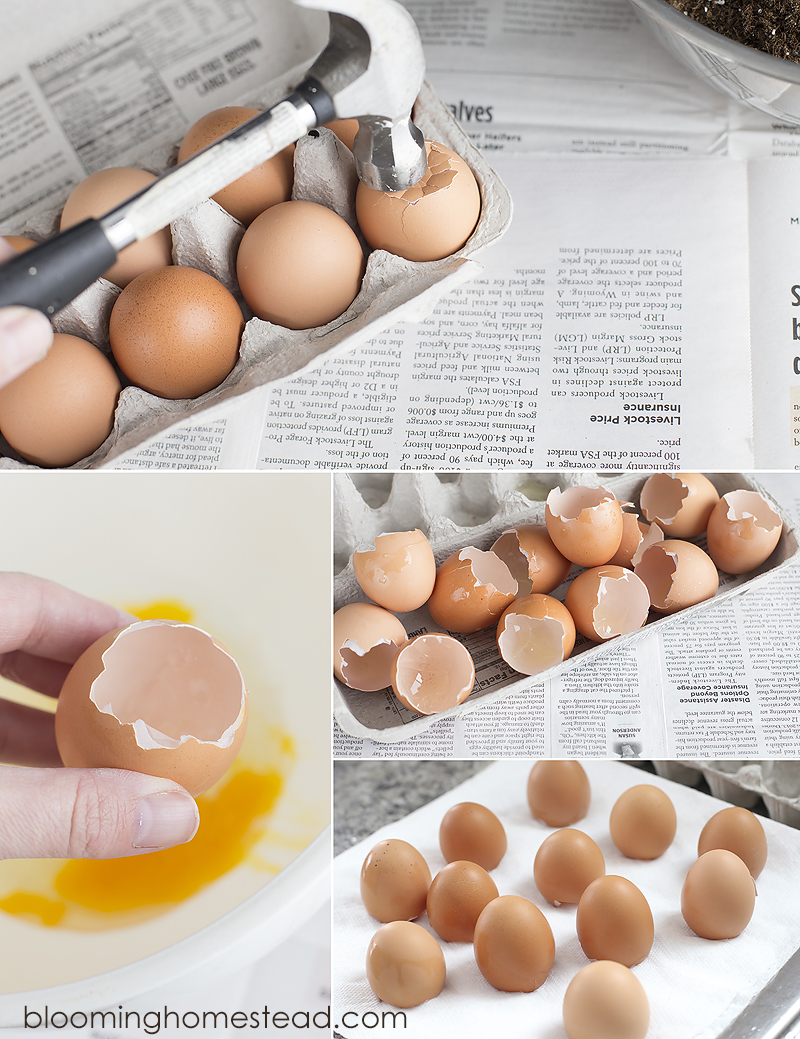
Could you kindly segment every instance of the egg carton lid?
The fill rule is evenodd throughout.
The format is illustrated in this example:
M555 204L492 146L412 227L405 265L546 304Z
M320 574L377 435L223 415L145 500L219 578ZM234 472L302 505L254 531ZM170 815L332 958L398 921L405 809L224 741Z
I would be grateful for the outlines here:
M464 247L441 261L413 262L379 249L371 252L361 290L349 309L327 325L305 330L290 330L252 317L245 304L246 324L237 365L220 385L192 400L165 400L134 386L124 387L117 405L113 430L95 452L67 468L99 468L190 417L197 416L256 388L298 376L372 338L399 321L423 321L447 292L477 275L484 266L474 257L506 231L512 216L512 202L507 189L427 81L423 85L414 108L414 119L425 137L443 144L465 159L475 175L481 191L481 212L475 229ZM235 256L244 227L209 199L172 224L174 262L211 273L236 293ZM121 290L100 278L54 319L55 330L87 338L106 353L110 353L107 334L108 316ZM240 104L264 108L284 96L302 77L299 69L266 85L258 96L238 99ZM60 210L42 208L17 233L41 239L55 232ZM160 149L141 155L138 166L158 174L175 162L179 141L171 150ZM8 455L0 457L0 468L38 468ZM319 197L310 199L326 205L329 192L321 185Z
M504 473L457 474L405 473L360 481L358 475L336 474L334 480L334 554L340 568L334 579L334 611L351 602L369 601L359 586L349 559L354 550L380 533L419 528L430 540L437 566L457 549L472 546L487 551L502 533L521 522L544 522L546 495L551 487L601 486L613 492L619 500L637 502L647 474L604 475L596 471L582 471L578 474L557 472L536 474ZM706 473L721 495L740 488L760 492L779 513L784 526L778 544L766 563L744 575L723 575L717 596L672 615L650 617L643 628L597 645L578 633L572 656L535 676L521 676L500 658L493 627L468 635L450 633L469 648L476 666L476 685L465 702L439 714L424 716L402 706L389 689L376 692L355 691L333 678L334 718L347 734L385 744L400 742L424 731L442 717L461 717L512 694L533 688L580 665L590 665L667 627L675 628L712 607L757 586L800 559L797 529L793 519L755 479L745 473ZM409 636L426 631L440 631L425 606L401 617ZM563 601L570 581L584 568L576 567L553 595ZM691 540L705 547L705 536Z

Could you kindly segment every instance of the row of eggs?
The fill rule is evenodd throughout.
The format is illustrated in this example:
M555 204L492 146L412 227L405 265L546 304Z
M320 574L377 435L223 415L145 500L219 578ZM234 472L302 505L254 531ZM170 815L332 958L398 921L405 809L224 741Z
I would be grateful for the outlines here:
M597 643L639 630L651 613L670 614L714 597L719 587L719 569L730 574L748 573L766 561L775 549L782 530L782 519L761 494L751 490L735 490L721 497L707 476L692 473L657 473L646 479L638 499L646 524L609 490L578 486L548 493L544 523L520 525L503 533L486 552L471 546L454 552L437 567L431 546L420 530L379 534L371 548L356 550L351 558L356 581L372 602L350 603L334 613L334 673L347 687L371 692L391 686L400 703L422 714L438 713L465 701L474 686L474 665L468 648L449 634L425 633L410 639L397 615L426 605L433 623L447 632L470 634L496 624L498 649L504 661L521 674L536 675L560 663L573 652L577 631ZM586 568L570 582L563 602L551 595L567 578L574 564ZM707 551L688 540L706 533Z
M430 931L412 921L426 912L431 929L445 942L472 942L477 966L489 984L501 991L533 991L546 981L555 960L555 941L546 917L532 902L519 895L501 895L488 872L498 866L508 847L500 820L485 806L465 802L451 807L442 819L438 840L447 865L433 878L421 852L403 840L380 841L367 855L361 871L361 896L368 914L384 924L373 936L367 954L367 979L378 999L406 1009L436 997L444 988L446 973L443 951ZM527 797L532 817L557 830L542 842L533 862L534 883L550 904L577 903L576 928L581 949L593 963L579 971L566 990L563 1012L568 1039L593 1039L612 1034L621 1039L644 1039L649 1024L649 1004L641 984L630 969L649 955L655 932L652 913L644 894L624 876L606 875L602 852L590 836L570 826L587 815L591 796L588 778L579 761L542 761L535 763L528 777ZM755 882L767 859L767 842L758 818L744 808L725 808L707 822L698 838L698 857L684 879L680 908L686 924L700 937L715 940L736 937L748 925L756 900ZM614 804L608 821L612 842L627 858L652 860L666 852L677 831L677 814L668 796L659 787L643 784L628 788Z

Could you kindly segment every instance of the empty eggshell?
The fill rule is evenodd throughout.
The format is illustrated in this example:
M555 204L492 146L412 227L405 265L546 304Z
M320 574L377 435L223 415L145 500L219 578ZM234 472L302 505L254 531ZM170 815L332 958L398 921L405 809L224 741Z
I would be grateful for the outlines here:
M600 642L638 630L647 622L650 606L650 594L646 585L633 571L609 564L584 571L572 582L567 592L565 603L574 620L576 628L589 639Z
M650 597L651 607L659 613L670 614L714 597L719 587L719 575L711 558L698 545L677 539L668 539L651 546L643 553L641 561L635 566L634 573L646 584Z
M614 961L602 960L587 965L573 977L566 990L563 1005L563 1022L568 1039L645 1039L649 1028L650 1016L649 1004L644 988L629 968Z
M677 827L677 816L671 800L663 790L651 784L637 784L623 792L613 806L609 820L610 835L616 847L628 858L650 860L657 858L665 852L674 839Z
M701 855L688 871L681 891L681 912L686 923L698 936L712 940L722 940L738 936L750 922L755 906L756 892L755 883L746 865L739 856L725 849L712 849Z
M565 581L573 564L556 549L544 524L523 524L504 532L490 548L506 563L517 582L519 596L535 593L550 593Z
M467 547L452 554L439 566L434 587L428 602L428 609L434 623L451 632L471 633L495 624L517 594L517 583L506 564L491 551L483 551L473 547Z
M510 992L532 992L543 984L552 968L555 955L555 945L552 929L541 911L529 900L517 895L503 895L489 902L479 916L474 933L474 952L477 965L483 976L496 990Z
M431 874L427 863L421 853L409 843L398 839L389 839L378 842L369 852L362 866L360 881L360 891L363 904L371 916L383 923L399 920L411 920L425 913L428 890L431 882Z
M366 691L375 691L387 688L391 683L392 665L399 649L407 640L406 631L399 619L384 609L372 603L351 603L336 611L333 620L333 671L337 678L350 688Z
M228 653L205 632L189 624L147 619L108 633L89 647L71 668L59 695L55 723L56 740L63 763L69 767L107 767L127 769L174 780L196 797L222 776L236 756L244 736L247 710L247 693L240 670Z
M707 544L708 554L719 569L731 574L747 573L767 560L778 543L783 526L781 518L761 494L754 491L739 490L726 493L712 511L707 527Z
M533 818L542 821L546 826L557 827L570 826L587 815L591 797L591 792L588 777L580 762L566 759L538 760L531 769L527 783L527 799Z
M578 903L584 891L592 881L605 874L605 861L600 849L593 839L582 831L566 827L550 834L540 846L534 859L533 872L536 885L543 897L552 904Z
M623 539L617 552L609 561L609 565L616 565L631 569L639 562L643 553L650 545L664 540L664 533L656 522L649 524L641 522L635 513L623 512Z
M439 838L442 854L448 862L463 860L474 862L487 871L495 869L507 851L507 837L501 822L491 810L482 805L471 802L463 802L451 807L444 816L440 825Z
M474 663L468 649L451 636L431 633L417 636L404 645L391 664L390 681L395 694L403 705L424 715L438 713L464 702L472 690L475 679Z
M428 890L427 913L430 924L439 937L448 942L472 941L477 920L485 906L499 895L497 886L486 870L476 863L464 860L457 860L449 863L434 877Z
M555 546L567 559L581 566L592 567L607 563L618 550L622 540L623 524L621 505L612 493L602 488L575 486L562 491L558 488L552 489L548 495L545 510L546 527Z
M575 624L569 610L558 600L548 595L533 593L516 600L505 610L500 619L497 630L497 643L502 657L513 668L523 674L534 675L560 663L571 654L575 641Z
M372 548L358 549L353 553L352 562L355 575L361 588L367 596L379 605L396 612L408 612L423 606L432 592L436 576L436 565L432 549L425 535L419 529L411 531L380 534L376 537Z
M582 948L588 958L598 960L613 960L629 968L645 959L651 950L654 939L654 921L648 902L640 890L629 880L620 876L606 875L596 879L586 888L578 904L576 916L577 935Z
M763 869L767 858L767 842L763 827L757 816L743 807L731 806L715 814L703 827L698 842L698 857L707 851L717 848L723 848L739 856L745 863L753 878L757 878Z
M640 505L647 521L658 523L669 538L689 538L698 536L705 531L711 513L719 499L719 493L709 479L701 473L656 473L646 480L640 493Z
M366 964L366 976L371 989L378 999L398 1008L410 1008L438 996L444 986L446 975L445 959L441 948L433 935L418 924L406 921L393 921L380 928L369 942Z

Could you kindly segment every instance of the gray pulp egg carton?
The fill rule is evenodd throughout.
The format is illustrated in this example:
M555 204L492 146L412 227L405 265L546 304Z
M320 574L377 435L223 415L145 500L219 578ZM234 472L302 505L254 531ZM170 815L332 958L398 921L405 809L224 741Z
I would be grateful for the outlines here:
M369 254L360 293L345 312L325 326L304 330L291 330L254 318L239 294L235 273L236 252L245 228L209 198L172 224L174 263L201 269L217 278L237 296L247 320L236 367L219 386L194 399L170 401L133 386L124 387L118 403L112 433L96 451L70 468L97 468L178 423L259 386L295 376L374 337L393 323L424 320L444 294L483 270L475 255L503 234L510 223L512 207L508 191L429 84L424 83L415 106L414 119L426 138L440 142L464 158L477 178L483 201L477 227L464 247L441 261L413 262L377 249ZM353 225L356 177L352 156L330 130L322 129L302 138L295 149L295 197L326 204ZM54 318L55 330L86 338L109 356L108 317L121 289L101 278ZM61 209L43 210L14 232L40 240L56 232ZM297 81L298 75L272 82L260 96L241 99L240 104L263 108L282 98ZM179 141L171 149L143 155L137 165L158 175L175 162ZM0 457L0 468L36 468L8 457Z
M639 492L648 474L601 475L595 472L576 473L475 473L453 474L420 473L336 475L334 484L334 611L351 602L369 601L358 585L350 560L354 549L372 543L376 534L419 528L431 542L437 566L454 551L470 545L486 551L505 530L524 522L544 522L545 499L550 489L578 485L601 486L613 492L620 501L638 503ZM501 659L496 643L494 626L471 635L453 634L469 648L476 666L476 684L466 702L443 713L424 717L400 704L390 690L360 693L333 679L334 715L341 728L350 735L392 744L424 731L440 717L459 717L584 664L590 663L648 636L652 632L680 624L702 612L769 579L777 571L797 561L800 554L797 530L792 519L755 480L743 473L707 474L721 495L738 488L760 491L782 517L783 528L778 545L768 560L754 571L738 576L724 574L716 597L667 617L652 614L642 629L597 645L578 633L572 655L560 664L532 677L520 675ZM441 630L431 619L427 607L400 616L408 634ZM575 565L566 582L551 594L563 601L569 582L583 569ZM704 547L705 536L694 540Z

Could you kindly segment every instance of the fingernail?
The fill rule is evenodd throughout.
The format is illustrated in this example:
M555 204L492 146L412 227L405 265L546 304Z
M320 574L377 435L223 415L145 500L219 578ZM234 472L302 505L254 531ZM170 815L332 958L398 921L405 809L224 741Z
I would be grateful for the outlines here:
M3 369L4 381L9 381L37 362L45 357L53 341L53 329L48 319L41 312L18 306L0 308L0 365Z
M172 792L163 792L146 796L138 802L134 826L134 834L132 844L134 848L156 850L188 842L196 834L199 823L199 812L195 801L187 794Z

